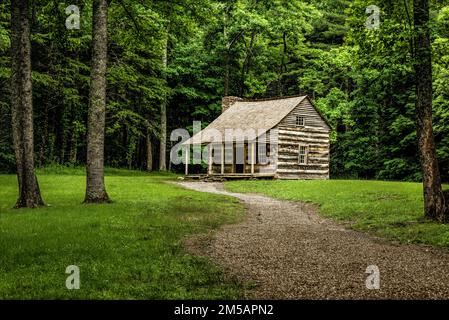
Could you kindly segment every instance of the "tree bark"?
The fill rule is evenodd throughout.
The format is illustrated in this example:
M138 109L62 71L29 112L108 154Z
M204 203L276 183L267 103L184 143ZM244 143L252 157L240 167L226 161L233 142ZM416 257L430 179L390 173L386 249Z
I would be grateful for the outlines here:
M230 56L229 50L226 51L225 63L225 67L224 86L224 96L229 96L229 91L230 73L230 59L229 54Z
M45 106L44 121L43 128L41 129L42 133L38 162L39 167L43 167L45 165L46 161L47 143L49 139L48 138L49 134L48 127L49 122L48 109L48 105Z
M74 128L72 128L71 138L70 143L69 162L70 165L75 165L77 160L77 133L76 133Z
M161 123L160 134L159 169L161 171L166 171L166 160L167 138L167 99L166 95L165 95L161 104L160 113ZM162 61L163 66L164 78L165 76L165 72L167 68L168 50L168 30L167 35L164 41L164 45Z
M423 176L424 204L425 217L435 221L444 222L448 222L448 210L442 188L434 138L432 120L432 72L431 47L429 21L429 0L414 0L415 46L415 65L416 99L417 131Z
M86 170L87 172L87 180L85 202L90 203L96 203L109 202L109 198L105 188L104 179L104 148L105 126L106 100L106 82L107 60L107 27L108 5L107 0L94 0L93 5L93 24L92 45L93 49L91 79L90 95L88 113L87 162Z
M153 159L152 142L151 137L149 133L147 133L146 138L146 171L151 172L153 169Z
M17 166L17 171L19 191L19 196L15 206L17 208L27 207L28 208L35 208L44 205L40 192L39 186L34 169L34 146L32 90L31 67L31 53L30 32L29 11L30 9L28 0L11 0L11 7L11 88L12 125L13 137L13 142Z
M230 72L230 46L229 44L226 46L225 61L224 84L224 97L229 96L229 92ZM228 14L227 10L224 11L223 22L223 35L224 39L227 39L228 34L227 33L228 25L227 27L228 19Z

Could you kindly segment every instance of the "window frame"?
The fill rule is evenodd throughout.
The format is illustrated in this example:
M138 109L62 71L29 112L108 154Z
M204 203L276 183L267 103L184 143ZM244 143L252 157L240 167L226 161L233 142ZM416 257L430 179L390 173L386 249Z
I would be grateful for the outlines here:
M305 127L306 123L306 117L301 115L296 115L296 126L299 127ZM302 125L300 120L300 119L302 119Z
M300 144L298 147L298 164L301 165L308 165L308 160L309 146L305 144ZM304 160L302 163L301 160L303 156ZM300 152L303 150L304 150L304 153Z

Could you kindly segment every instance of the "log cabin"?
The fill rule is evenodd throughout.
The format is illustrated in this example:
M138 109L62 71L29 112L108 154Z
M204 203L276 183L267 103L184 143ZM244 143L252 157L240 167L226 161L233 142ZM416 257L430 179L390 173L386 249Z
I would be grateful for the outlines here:
M185 159L184 158L186 176L189 172L189 163L191 163L192 147L198 151L207 148L205 163L207 163L207 176L215 176L225 178L249 178L300 179L329 179L330 147L330 135L331 127L326 119L313 104L308 96L289 97L258 100L247 100L237 97L223 97L222 102L222 114L207 127L183 143Z

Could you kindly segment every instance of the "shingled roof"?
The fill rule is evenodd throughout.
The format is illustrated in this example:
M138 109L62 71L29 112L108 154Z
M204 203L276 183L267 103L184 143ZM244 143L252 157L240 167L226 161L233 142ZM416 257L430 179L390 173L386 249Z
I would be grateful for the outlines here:
M220 132L224 140L226 129L241 130L254 129L259 135L270 130L278 124L297 106L308 96L301 96L299 97L293 97L264 100L247 100L237 101L224 112L207 127L183 143L184 145L191 144L207 144L217 140L213 138L214 133Z

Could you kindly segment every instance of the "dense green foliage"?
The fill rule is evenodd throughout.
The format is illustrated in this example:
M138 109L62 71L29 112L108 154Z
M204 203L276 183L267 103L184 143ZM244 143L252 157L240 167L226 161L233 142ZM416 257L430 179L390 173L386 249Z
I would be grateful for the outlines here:
M168 132L176 128L191 128L193 119L206 125L220 113L220 97L226 94L252 98L305 94L309 94L333 125L331 173L335 176L409 180L420 180L420 170L417 148L414 105L415 99L411 34L413 6L411 1L377 0L376 4L381 8L381 28L374 30L365 29L366 9L373 1L361 0L262 0L138 1L111 1L109 23L109 43L108 98L106 140L106 164L113 167L144 168L146 159L146 135L150 134L153 140L154 162L157 168L159 129L159 108L164 98L168 98ZM36 159L39 166L50 164L81 165L85 162L86 136L86 117L89 87L91 44L91 9L89 1L80 0L68 2L43 0L33 4L32 32ZM449 179L449 1L432 0L432 37L434 52L434 117L439 160L444 181ZM15 170L11 147L9 95L9 4L2 2L0 6L0 171ZM81 30L67 30L65 26L67 4L77 4L81 10ZM162 62L164 44L168 40L168 67L164 70Z
M19 213L12 207L16 199L17 181L15 175L0 175L0 250L1 254L0 275L0 299L214 299L233 299L241 297L241 286L229 280L225 280L220 270L204 258L187 254L183 246L184 237L196 233L207 232L222 225L235 222L242 218L243 209L236 199L189 191L165 182L173 176L165 175L151 175L121 170L106 170L107 190L115 202L111 204L97 205L86 205L79 203L84 193L85 179L83 170L64 169L60 167L56 169L39 171L39 181L45 193L48 206L39 210L21 209ZM81 290L67 290L65 284L68 276L65 272L68 265L77 265L80 269Z
M423 204L422 185L418 183L352 180L330 180L326 181L240 181L226 182L226 188L235 192L247 192L264 194L268 196L281 199L306 201L319 205L320 211L325 217L332 218L354 229L372 232L385 237L407 243L427 244L449 248L449 226L424 220L422 216Z

